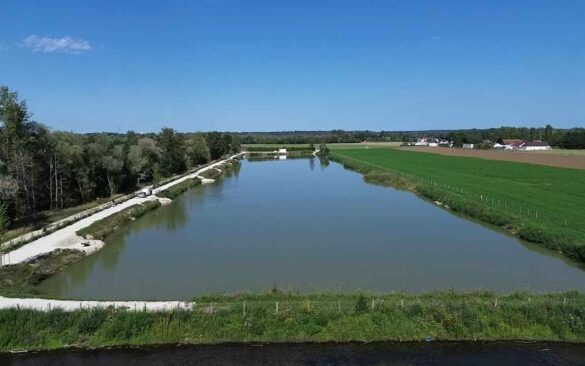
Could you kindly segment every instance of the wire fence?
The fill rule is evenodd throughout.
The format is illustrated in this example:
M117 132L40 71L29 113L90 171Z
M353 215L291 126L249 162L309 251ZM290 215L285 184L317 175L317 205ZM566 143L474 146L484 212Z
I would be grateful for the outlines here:
M540 296L528 296L521 298L491 296L473 297L458 299L395 297L388 298L383 296L364 298L362 304L358 305L359 299L317 300L309 298L303 299L256 300L226 301L210 301L185 303L175 309L166 309L161 311L191 311L207 315L211 315L223 313L238 314L245 316L255 314L307 314L320 313L331 314L335 313L348 314L359 312L386 312L399 311L410 312L439 311L461 311L470 310L493 311L509 309L532 309L550 311L576 310L581 311L585 306L585 297L559 296L554 297ZM150 312L154 310L144 305L136 304L128 307L118 306L113 309L120 311L139 311ZM80 302L79 310L91 308Z

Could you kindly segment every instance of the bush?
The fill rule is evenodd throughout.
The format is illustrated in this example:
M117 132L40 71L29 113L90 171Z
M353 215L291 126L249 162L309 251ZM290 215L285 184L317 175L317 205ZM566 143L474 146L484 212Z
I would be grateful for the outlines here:
M355 305L355 312L358 314L362 314L367 312L368 310L368 306L366 298L362 295L360 295Z

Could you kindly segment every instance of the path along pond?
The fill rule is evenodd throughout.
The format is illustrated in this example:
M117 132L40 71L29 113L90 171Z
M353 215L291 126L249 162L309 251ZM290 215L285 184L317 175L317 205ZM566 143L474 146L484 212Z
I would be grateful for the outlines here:
M67 268L40 285L47 295L84 299L188 299L195 295L222 292L263 291L274 287L304 291L349 291L356 290L417 292L450 288L462 290L487 289L503 292L522 290L541 292L572 289L585 290L585 271L583 267L497 230L458 216L411 193L365 183L361 175L334 163L324 166L316 159L292 159L259 162L243 161L239 169L215 183L194 188L178 198L172 203L136 220L110 237L104 249Z

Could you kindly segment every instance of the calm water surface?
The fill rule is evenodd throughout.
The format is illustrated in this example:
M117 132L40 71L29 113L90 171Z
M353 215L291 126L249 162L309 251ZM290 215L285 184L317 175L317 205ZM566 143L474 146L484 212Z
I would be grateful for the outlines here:
M421 291L439 289L475 289L548 291L574 289L585 290L585 271L576 265L537 249L503 233L457 216L409 193L364 183L361 175L334 163L326 167L320 165L318 160L300 159L287 161L243 162L240 170L216 183L192 189L167 206L138 219L109 238L103 250L71 266L41 285L49 294L80 298L135 299L188 299L194 295L213 292L260 291L275 287L308 291L326 290Z

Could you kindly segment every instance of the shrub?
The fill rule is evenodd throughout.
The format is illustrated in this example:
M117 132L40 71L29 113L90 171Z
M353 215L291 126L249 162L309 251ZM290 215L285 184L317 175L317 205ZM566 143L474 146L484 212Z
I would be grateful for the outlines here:
M360 295L357 300L355 306L355 312L358 314L362 314L367 312L368 310L368 306L366 298L362 295Z

